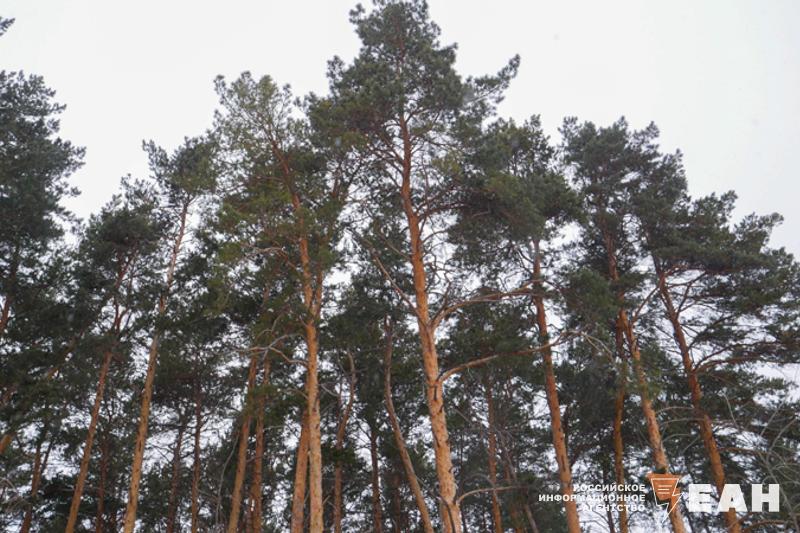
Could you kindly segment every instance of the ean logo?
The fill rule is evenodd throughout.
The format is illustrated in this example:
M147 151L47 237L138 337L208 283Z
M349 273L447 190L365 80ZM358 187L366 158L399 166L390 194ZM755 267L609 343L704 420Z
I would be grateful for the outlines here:
M681 475L665 473L665 474L651 473L646 477L649 479L655 495L656 501L659 505L666 504L668 513L673 512L680 498L681 491L678 487L678 482L682 476Z

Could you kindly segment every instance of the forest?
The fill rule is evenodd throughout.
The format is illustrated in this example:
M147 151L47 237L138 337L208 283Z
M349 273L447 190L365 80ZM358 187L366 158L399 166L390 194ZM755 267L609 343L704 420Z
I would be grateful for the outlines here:
M782 376L800 362L800 266L790 252L769 243L780 214L735 215L735 192L691 196L681 153L663 151L655 124L637 130L623 118L605 126L567 116L556 140L544 133L539 114L517 123L496 112L521 63L515 56L491 75L464 76L455 69L457 46L443 42L423 0L378 0L349 14L361 47L350 61L334 56L327 65L328 93L297 95L281 80L250 74L213 80L219 102L209 131L193 133L174 151L143 141L150 175L124 177L115 197L85 221L65 209L64 201L79 194L69 179L82 163L85 150L58 136L62 104L40 76L0 71L0 530L26 532L299 532L550 533L671 531L677 533L800 532L800 437L798 384ZM669 513L650 489L649 474L680 474L679 488L708 483L715 503L727 484L740 484L748 505L710 513L692 512L685 497ZM780 485L779 510L750 509L750 485ZM591 499L610 487L618 495L646 486L637 505L598 505ZM0 19L0 35L14 20Z

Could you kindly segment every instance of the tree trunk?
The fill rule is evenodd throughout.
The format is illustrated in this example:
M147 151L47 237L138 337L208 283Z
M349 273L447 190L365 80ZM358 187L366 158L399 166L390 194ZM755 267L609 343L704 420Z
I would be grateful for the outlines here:
M488 468L489 482L492 488L496 489L497 475L497 450L495 430L495 421L493 396L491 386L488 380L484 380L484 386L487 405L487 415L488 423L487 440ZM492 502L492 516L493 528L495 533L503 533L502 515L497 492L493 490L491 494Z
M108 475L109 447L109 437L107 432L105 432L101 448L101 455L100 474L97 498L97 507L95 521L95 533L101 533L104 528L105 504L105 494Z
M173 451L170 491L168 502L168 512L166 522L166 533L173 533L175 526L177 512L181 461L181 454L183 438L187 423L187 420L181 419Z
M258 354L253 351L249 367L247 386L247 390L243 407L243 417L238 445L237 464L231 499L231 507L227 529L227 533L236 533L241 509L242 497L242 491L247 463L247 455L252 408L249 404L255 383L258 359Z
M541 257L538 241L534 243L534 286L533 299L536 311L536 319L539 343L542 348L542 352L545 380L545 390L550 414L552 439L558 467L561 492L565 499L564 505L567 521L567 528L570 533L581 533L580 524L572 483L571 466L568 457L565 435L562 427L560 407L549 339L548 328L543 292L544 288L541 270Z
M72 533L77 523L78 513L91 458L91 453L96 431L101 406L108 373L113 353L110 348L105 353L100 372L86 440L71 503L67 524L65 529L65 533Z
M624 348L624 336L621 323L617 321L615 333L617 355L620 361L617 389L614 406L613 438L615 479L617 484L625 485L624 452L624 445L622 431L622 426L624 418L624 406L628 378L627 359ZM625 505L621 505L619 511L620 533L628 533L628 522L627 509Z
M708 414L702 406L702 392L681 322L679 313L675 307L666 284L666 277L654 259L658 277L659 293L666 308L668 318L673 329L673 336L680 351L690 391L691 400L703 443L710 462L712 476L719 495L721 494L726 482L721 458L713 431L712 423ZM729 533L740 533L741 529L735 509L730 509L724 514Z
M416 308L415 309L422 355L423 368L426 381L426 397L433 440L436 470L439 487L440 500L444 511L442 515L443 528L446 533L462 533L462 522L459 504L456 498L457 486L453 470L450 444L447 425L442 383L439 379L439 363L435 340L435 327L430 317L427 288L427 278L424 257L424 248L419 217L413 206L411 186L411 166L412 150L410 137L405 120L401 120L401 127L404 147L402 181L400 196L408 227L410 242L410 252L409 257L412 269Z
M265 352L263 363L263 373L261 386L261 390L258 397L256 409L255 448L253 470L250 491L251 519L252 529L253 533L260 532L263 520L262 515L262 481L264 448L265 450L264 435L265 430L264 423L267 394L266 389L270 381L270 361L269 354Z
M383 529L383 524L379 476L378 450L377 447L377 433L374 427L370 424L369 428L371 468L371 497L373 520L373 531L376 533L382 533Z
M662 472L669 472L669 465L665 451L655 411L650 400L649 389L647 380L641 359L641 355L635 333L624 309L620 309L619 313L620 320L623 327L633 362L634 372L640 393L641 404L647 427L648 438L653 455L654 462L657 469ZM676 506L674 510L668 514L674 533L686 533L682 515L680 508Z
M616 533L616 530L613 513L610 505L606 505L606 522L608 529L609 533ZM602 460L602 478L603 484L609 484L609 471L608 466L605 460Z
M405 442L395 411L392 397L391 382L391 362L393 350L393 338L391 324L387 316L384 325L386 335L384 363L385 367L384 386L384 393L387 411L395 440L411 490L420 513L421 520L425 533L434 533L429 511L409 454Z
M335 533L342 533L342 509L343 505L342 490L342 466L341 457L346 429L355 396L355 371L353 357L348 353L348 357L350 365L350 375L348 383L348 400L338 424L335 443L335 448L337 452L337 458L334 470L334 490L333 515L334 529ZM341 393L338 400L341 406Z
M160 332L157 325L152 337L148 358L148 364L141 402L141 408L132 464L130 485L123 529L124 533L133 533L135 528L139 491L149 418L158 353ZM175 270L178 256L185 233L189 206L189 202L185 202L182 207L178 232L174 242L167 272L165 288L160 297L157 310L157 318L163 317L165 313L169 295L173 284Z
M319 397L318 368L318 333L316 323L319 311L318 305L321 298L321 280L317 279L317 287L312 287L310 257L308 251L308 243L306 238L300 238L301 261L303 266L303 285L304 301L308 314L304 324L305 338L307 349L307 362L306 387L308 420L307 424L308 440L309 500L309 533L322 533L324 525L323 519L322 482L321 424Z
M391 505L391 515L392 531L395 533L403 533L409 530L408 517L403 506L401 491L401 485L402 471L401 473L402 464L398 464L397 460L391 460L391 471L388 473L387 480Z
M201 473L201 445L202 421L202 409L200 392L199 387L195 384L195 396L194 400L195 414L194 440L193 453L193 470L191 496L191 533L199 533L199 492Z
M10 314L10 310L12 299L10 295L5 298L2 308L0 311L0 337L2 337L6 329L7 325L9 321Z
M28 533L31 527L36 503L42 476L47 464L50 451L52 444L52 438L48 445L43 458L41 454L41 446L45 435L46 429L38 441L36 446L32 470L31 493L22 524L20 529L20 533Z
M307 404L306 408L307 458L308 478L310 533L323 533L324 517L322 482L321 421L319 401L318 360L319 343L317 325L320 316L323 292L323 271L321 265L312 265L312 259L309 248L309 239L301 199L293 186L293 174L288 159L274 139L270 138L273 153L279 160L283 170L286 189L289 194L299 230L298 243L300 259L303 302L306 313L303 323L307 351L306 370L306 390ZM293 501L293 525L296 508ZM305 490L305 480L301 486Z
M524 533L524 529L520 512L520 507L524 514L533 533L539 533L538 525L535 520L531 509L523 495L520 499L521 503L519 506L512 506L511 513L513 526L515 533ZM515 486L519 484L515 468L507 441L503 438L501 439L501 455L503 456L504 472L506 484Z
M303 533L304 523L304 511L306 491L306 484L308 477L308 441L309 439L307 411L304 411L302 417L301 431L298 443L294 483L293 488L292 510L291 523L291 533Z
M656 469L661 472L669 472L669 465L665 451L656 414L651 402L648 383L642 360L637 338L632 324L624 307L624 294L620 293L618 297L619 302L618 319L619 326L624 334L633 364L633 368L639 392L642 410L646 423L648 439ZM604 231L602 236L605 242L608 262L609 276L612 282L619 282L619 276L615 248L612 239L608 233ZM670 522L675 533L686 533L682 515L680 508L676 507L669 515Z
M4 299L2 307L0 310L0 338L3 337L9 321L10 315L10 311L13 300L13 294L7 294ZM14 250L9 268L9 275L7 281L7 285L13 291L16 284L16 278L19 265L19 246L17 245Z
M519 507L516 501L512 500L510 509L512 526L515 533L525 533L523 525ZM507 450L504 449L503 467L505 483L510 486L516 484L516 476L514 475ZM516 497L515 500L522 498Z
M11 443L13 439L13 432L7 431L0 440L0 455L3 455L8 447Z

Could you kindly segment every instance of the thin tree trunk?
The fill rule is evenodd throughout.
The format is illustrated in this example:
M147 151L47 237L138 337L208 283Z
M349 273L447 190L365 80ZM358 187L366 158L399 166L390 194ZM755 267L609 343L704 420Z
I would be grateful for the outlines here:
M0 337L2 337L6 329L7 325L9 321L12 298L11 296L7 296L4 301L2 308L0 312Z
M148 356L148 363L144 387L142 393L141 408L132 464L130 485L123 529L124 533L133 533L135 527L143 460L148 428L149 418L158 353L160 332L157 325L154 330ZM159 299L157 314L158 319L163 317L166 311L168 298L173 284L175 270L178 256L185 233L189 206L189 202L184 202L180 216L180 223L177 235L175 239L166 276L166 282L164 290Z
M626 396L628 365L626 356L624 352L624 336L621 323L617 321L615 333L617 355L620 361L617 389L614 406L614 417L612 437L613 437L615 478L618 485L625 485L624 455L624 445L622 431L622 426L624 418L624 404ZM627 509L625 505L621 505L618 512L619 516L620 533L628 533L628 522Z
M610 505L606 505L606 522L608 527L609 533L616 533L616 530L613 513ZM604 459L601 464L602 464L602 476L603 484L609 484L608 471L607 464Z
M52 444L52 439L48 444L43 458L41 452L41 446L45 435L46 429L37 443L35 451L34 461L32 469L31 492L29 500L20 530L20 533L28 533L31 527L36 503L42 476L47 464L50 451Z
M303 411L301 429L297 449L295 474L293 490L291 526L291 533L302 533L304 525L304 513L306 490L306 485L308 477L308 441L309 439L307 411Z
M659 293L666 308L668 318L673 329L673 337L680 351L690 391L691 400L703 443L710 462L712 476L719 495L721 494L726 482L726 477L715 437L711 420L708 414L702 406L703 395L694 366L678 311L675 307L666 283L666 277L654 259L658 276ZM740 533L741 529L735 509L731 508L725 514L725 522L730 533Z
M98 498L95 522L95 533L101 533L104 528L105 502L105 493L108 475L109 447L109 439L108 432L104 432L104 436L101 448L101 456L100 473L97 500Z
M195 384L194 404L195 410L194 444L193 447L193 470L191 496L191 533L199 533L199 492L201 473L201 445L202 421L202 407L199 386Z
M380 483L377 442L377 433L371 423L369 429L371 468L371 497L373 520L373 531L376 533L382 533L383 529L383 524L380 489Z
M501 453L504 458L504 470L506 481L508 485L517 485L519 484L515 466L514 466L508 444L505 439L501 439L502 445ZM530 526L533 533L539 533L539 529L534 517L531 509L526 500L522 498L521 508ZM516 507L512 507L512 520L515 532L524 533L519 511Z
M391 515L392 531L395 533L403 533L409 530L407 513L404 511L400 489L401 483L402 473L398 467L402 467L402 463L398 465L396 461L391 461L391 471L388 473L387 480L391 505Z
M550 414L552 439L558 467L561 492L565 499L564 505L567 521L567 528L570 533L581 533L580 525L577 507L574 497L571 468L568 456L565 436L562 426L559 400L552 358L546 313L543 294L544 287L541 271L541 256L538 241L534 243L534 277L535 289L533 293L533 299L536 311L536 318L539 343L542 348L542 352L545 380L545 390Z
M188 420L182 420L181 419L173 451L170 491L168 502L168 511L166 523L166 533L173 533L175 526L177 512L180 474L182 444L184 434Z
M503 464L504 478L507 485L516 485L516 477L513 473L508 452L505 445L503 448ZM515 533L525 533L520 514L519 509L516 502L512 500L510 508L512 525Z
M263 363L263 373L262 377L261 390L258 397L256 409L255 448L253 470L250 491L250 503L252 511L250 514L253 533L261 532L262 523L262 489L263 459L265 446L264 439L264 423L266 404L266 389L270 381L270 361L269 354L265 352Z
M350 374L348 384L348 400L338 424L335 443L335 448L337 452L337 458L334 470L334 492L333 515L334 529L335 533L342 533L342 510L343 506L342 487L342 466L341 457L347 425L355 396L355 370L353 358L348 351L348 358L350 366ZM341 395L338 403L341 403Z
M669 466L657 418L650 396L648 382L641 358L638 342L633 326L623 305L623 295L619 293L618 297L620 306L618 312L618 318L619 324L625 336L633 364L633 368L639 392L642 410L646 423L648 439L656 469L661 472L669 472ZM616 258L613 242L608 233L604 232L603 237L605 241L608 258L609 276L614 283L619 281ZM676 507L669 515L670 522L675 533L687 533L680 508Z
M106 351L102 364L99 377L86 440L71 503L67 524L65 529L65 533L72 533L77 523L78 513L91 458L91 453L94 440L109 369L113 353L111 349Z
M13 432L7 431L0 439L0 455L3 455L8 447L11 443L13 439Z
M0 313L0 338L4 335L6 329L10 318L10 311L13 300L13 294L6 294ZM17 271L19 266L19 246L16 246L12 255L12 259L9 269L9 275L7 281L7 286L11 288L12 292L16 282Z
M491 385L488 380L484 380L484 386L487 405L487 409L488 429L487 434L488 448L487 452L488 456L488 470L490 486L495 489L497 480L497 465L496 460L497 450L495 430L495 424L494 403ZM497 492L493 490L491 494L492 502L492 516L493 528L495 533L503 533L502 515Z
M385 367L384 386L384 393L389 420L409 485L420 513L421 522L425 533L434 533L429 511L417 477L415 473L395 411L392 397L391 382L391 364L393 349L393 338L391 324L387 316L384 325L386 334L384 363Z
M236 533L241 510L242 498L242 491L247 463L247 454L252 410L249 404L250 398L255 385L258 358L258 354L254 352L251 357L249 368L246 394L243 408L244 414L239 439L236 470L231 499L231 507L227 529L227 533Z

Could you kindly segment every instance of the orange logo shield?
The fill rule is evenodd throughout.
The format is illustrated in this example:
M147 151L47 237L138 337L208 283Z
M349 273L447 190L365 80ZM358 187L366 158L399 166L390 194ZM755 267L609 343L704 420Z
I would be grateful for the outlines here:
M658 504L667 503L667 510L669 514L674 510L680 498L681 491L678 486L678 482L682 476L668 473L664 474L650 473L647 477L650 481Z

